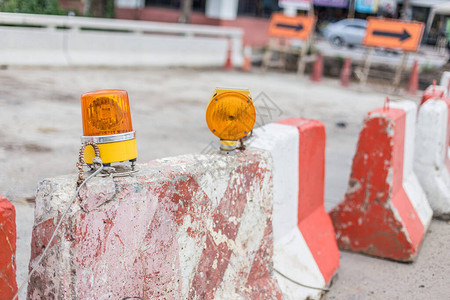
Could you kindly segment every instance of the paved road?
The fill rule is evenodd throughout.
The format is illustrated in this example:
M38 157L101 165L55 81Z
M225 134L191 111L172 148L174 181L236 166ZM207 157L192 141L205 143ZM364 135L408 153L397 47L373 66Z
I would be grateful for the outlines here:
M79 137L82 133L79 97L84 92L106 88L121 88L129 91L134 128L137 132L139 161L144 162L156 158L203 151L215 138L207 128L204 118L205 109L215 86L248 86L261 110L265 110L260 93L264 92L269 102L271 115L264 120L267 122L289 117L319 118L327 128L326 206L328 210L341 200L345 192L353 156L362 120L366 112L383 104L387 89L377 90L370 86L342 89L336 81L327 79L315 85L307 78L302 79L292 74L269 72L263 75L256 71L248 74L215 70L167 69L83 69L56 69L13 68L0 71L0 167L0 193L13 200L18 212L18 281L26 276L28 259L30 252L30 235L33 219L33 207L20 202L27 197L33 197L37 182L43 178L76 172L75 164L80 143ZM434 221L417 262L413 264L402 264L343 252L339 276L328 297L332 299L444 299L450 292L448 281L450 248L449 223ZM345 127L336 126L337 122L345 123Z

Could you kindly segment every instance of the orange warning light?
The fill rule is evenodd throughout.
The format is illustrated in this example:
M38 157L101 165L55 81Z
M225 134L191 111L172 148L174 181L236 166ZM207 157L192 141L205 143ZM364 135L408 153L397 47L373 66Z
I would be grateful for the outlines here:
M206 112L206 121L209 128L213 134L223 140L227 140L236 141L244 137L250 133L255 123L256 117L256 113L249 90L229 89L217 88L214 93L213 97L211 99Z
M118 134L125 133L133 131L132 126L129 103L127 91L122 90L100 90L83 94L81 97L82 115L83 123L83 132L84 136L96 136Z
M97 144L100 152L100 157L103 163L108 163L128 161L134 162L137 157L136 135L132 127L131 117L128 96L127 92L123 90L100 90L81 95L81 99L83 130L82 142L93 142ZM84 153L84 159L87 164L92 164L95 155L93 147L86 147Z

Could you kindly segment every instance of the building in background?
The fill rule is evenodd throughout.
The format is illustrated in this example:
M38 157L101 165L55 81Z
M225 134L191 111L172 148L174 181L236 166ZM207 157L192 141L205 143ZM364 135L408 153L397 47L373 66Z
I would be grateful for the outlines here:
M172 23L187 22L182 17L182 9L184 1L190 2L188 23L195 24L234 27L242 28L244 32L244 44L262 48L267 42L267 32L270 17L273 12L283 10L289 14L304 13L312 1L314 13L317 17L317 31L328 24L349 17L364 19L370 16L381 16L395 18L405 17L412 20L424 22L427 29L423 38L424 43L434 44L445 29L447 17L435 13L435 8L449 3L450 0L58 0L64 8L70 8L71 5L77 8L84 7L84 11L89 11L89 6L110 1L114 1L114 17L120 19L141 20ZM409 3L409 9L404 12L404 6ZM296 7L290 10L290 6Z

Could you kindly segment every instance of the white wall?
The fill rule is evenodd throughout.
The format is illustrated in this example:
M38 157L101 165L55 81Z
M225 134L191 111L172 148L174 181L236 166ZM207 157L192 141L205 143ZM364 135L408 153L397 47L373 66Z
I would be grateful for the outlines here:
M238 4L238 0L207 0L206 5L206 10L205 15L211 18L216 18L224 20L232 20L236 19L237 15Z
M122 8L141 8L145 6L145 0L115 0L115 7Z
M240 66L243 60L242 53L242 37L243 33L242 29L211 26L120 20L112 20L91 18L17 14L0 13L0 23L15 24L19 27L0 27L0 65L30 65L53 66L69 65L82 66L216 66L223 66L226 60L229 40L232 40L233 54L232 58L234 66ZM43 28L20 27L20 25L39 25ZM85 30L87 28L96 30Z

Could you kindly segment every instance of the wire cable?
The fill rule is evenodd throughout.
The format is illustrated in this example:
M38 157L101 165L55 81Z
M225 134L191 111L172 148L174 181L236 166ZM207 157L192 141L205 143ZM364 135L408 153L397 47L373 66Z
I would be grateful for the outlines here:
M293 283L306 288L323 291L325 292L329 292L330 290L326 288L323 288L315 287L303 284L292 279L282 273L276 269L274 268L273 270L281 276L286 279L292 282Z
M78 187L74 195L68 205L66 209L60 219L50 239L50 240L41 255L41 256L38 261L33 268L32 268L27 277L22 283L19 288L12 300L16 300L17 299L19 294L22 290L25 285L29 280L36 269L36 267L40 265L41 262L53 241L56 236L56 234L64 219L66 215L70 209L82 187L92 178L102 171L103 167L103 164L101 164L98 169L84 180Z

